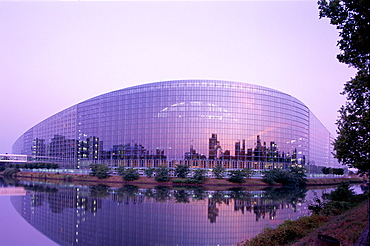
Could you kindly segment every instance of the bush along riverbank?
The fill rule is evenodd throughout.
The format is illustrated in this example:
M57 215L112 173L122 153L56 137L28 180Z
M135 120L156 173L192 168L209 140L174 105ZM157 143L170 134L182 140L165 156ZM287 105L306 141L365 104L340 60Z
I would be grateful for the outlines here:
M308 207L312 212L312 216L302 217L295 221L289 220L286 221L275 229L268 228L254 238L245 241L238 244L238 246L249 246L292 245L296 246L313 245L322 245L317 243L321 239L317 236L324 234L334 241L339 243L329 245L354 245L366 228L368 223L367 202L369 195L368 191L360 195L355 195L348 183L341 183L335 190L328 194L324 194L321 198L315 198Z
M32 172L19 171L15 168L6 168L0 175L11 177L15 177L21 180L38 180L55 183L64 182L71 182L81 185L85 183L90 184L102 184L114 187L119 187L123 184L144 185L159 185L205 186L212 188L243 186L241 187L258 186L262 187L271 186L304 186L335 185L344 182L348 182L355 183L362 182L362 179L358 177L344 178L339 178L305 179L305 169L293 167L287 170L277 170L275 169L264 172L264 178L252 178L252 171L247 169L237 170L226 173L225 169L219 166L213 169L215 178L209 178L205 176L205 171L201 169L190 172L189 167L178 165L174 171L176 177L170 177L169 173L170 171L167 167L149 168L144 171L145 176L140 176L137 169L120 167L116 171L117 175L111 175L111 170L103 165L95 164L91 166L91 171L90 175L86 175L58 173Z

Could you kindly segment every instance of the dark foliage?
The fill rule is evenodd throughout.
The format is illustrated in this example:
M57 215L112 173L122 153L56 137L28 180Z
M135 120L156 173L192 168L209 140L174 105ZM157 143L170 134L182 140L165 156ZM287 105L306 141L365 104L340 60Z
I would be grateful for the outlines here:
M149 176L149 178L153 176L155 169L150 167L148 169L147 167L144 171L144 173L148 178Z
M222 179L225 172L225 168L224 168L220 165L216 165L218 166L214 167L212 171L216 178L218 179Z
M340 116L337 122L338 129L337 130L338 136L335 140L334 144L335 156L341 163L357 168L363 172L368 171L370 166L370 67L370 0L330 0L329 2L325 0L319 0L320 18L325 17L329 18L331 24L336 26L339 31L340 31L338 45L341 52L337 57L339 61L357 69L358 70L356 76L346 83L342 94L347 96L347 101L339 110Z
M276 169L272 169L268 171L264 172L264 174L263 181L269 184L281 183L281 184L289 186L305 186L307 181L305 177L306 177L305 170L304 168L297 167L293 166L295 167L292 167L288 170Z
M189 173L189 171L190 171L188 166L186 165L177 165L175 170L174 175L179 178L186 178Z
M362 194L357 196L350 187L348 183L340 183L335 190L328 194L323 194L321 199L316 197L309 205L308 207L314 214L331 215L336 215L340 214L357 205L361 202L367 199L368 193Z
M166 182L170 180L169 171L169 169L165 166L161 166L156 169L156 173L155 180L158 182Z
M250 178L252 174L251 170L249 169L243 169L239 170L234 170L230 171L230 178L227 180L234 183L241 183L245 182L245 178Z
M193 179L197 180L197 181L202 183L204 182L206 178L205 173L206 175L206 170L202 169L196 169L194 172Z
M90 175L95 176L100 179L108 178L110 175L110 168L105 165L101 164L91 164L89 166L91 170Z
M15 168L6 168L3 174L4 177L12 177L19 171Z
M119 174L122 176L123 180L127 181L131 181L139 179L139 175L138 170L137 170L133 168L126 168L124 169L119 171Z

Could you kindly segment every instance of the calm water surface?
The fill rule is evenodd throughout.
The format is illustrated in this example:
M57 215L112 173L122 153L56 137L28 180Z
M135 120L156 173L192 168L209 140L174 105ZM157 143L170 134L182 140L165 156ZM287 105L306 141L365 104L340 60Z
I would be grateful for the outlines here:
M212 191L206 190L201 187L180 187L171 189L167 187L157 186L150 189L141 189L136 186L127 185L120 188L111 188L104 186L87 186L59 185L27 182L29 183L17 183L18 187L2 187L2 194L13 193L12 196L0 196L0 202L2 210L1 221L2 245L126 245L130 246L141 245L234 245L241 241L255 236L267 227L275 227L287 219L296 219L302 216L308 215L307 202L325 192L330 192L333 188L328 188L313 190L289 189L278 188L252 191L235 188L225 191Z

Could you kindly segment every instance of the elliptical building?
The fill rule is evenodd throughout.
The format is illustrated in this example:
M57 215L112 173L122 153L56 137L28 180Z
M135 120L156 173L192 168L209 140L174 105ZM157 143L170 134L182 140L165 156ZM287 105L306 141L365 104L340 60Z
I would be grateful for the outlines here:
M118 90L95 97L68 108L46 119L25 132L13 145L13 153L28 155L32 160L57 162L64 168L85 169L92 163L102 163L111 166L152 167L163 165L172 167L178 164L186 164L192 167L209 168L221 164L226 168L250 168L255 169L286 168L292 165L302 165L308 167L335 167L337 163L332 155L332 137L328 131L305 105L294 97L276 90L246 83L212 80L181 80L146 84Z

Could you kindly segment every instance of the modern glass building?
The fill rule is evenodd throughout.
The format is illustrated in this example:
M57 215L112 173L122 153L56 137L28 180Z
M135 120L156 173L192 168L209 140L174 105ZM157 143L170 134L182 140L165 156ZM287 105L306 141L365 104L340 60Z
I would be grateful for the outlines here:
M267 169L275 167L286 168L292 165L303 165L313 170L317 167L334 167L338 164L332 156L331 135L327 130L307 107L294 97L276 90L246 83L212 80L180 80L146 84L118 90L89 99L64 110L46 119L25 132L13 145L13 153L31 156L35 160L52 160L67 168L87 168L90 163L101 163L113 166L150 167L165 165L172 167L178 164L186 164L192 167L211 168L221 163L225 168L240 168Z

